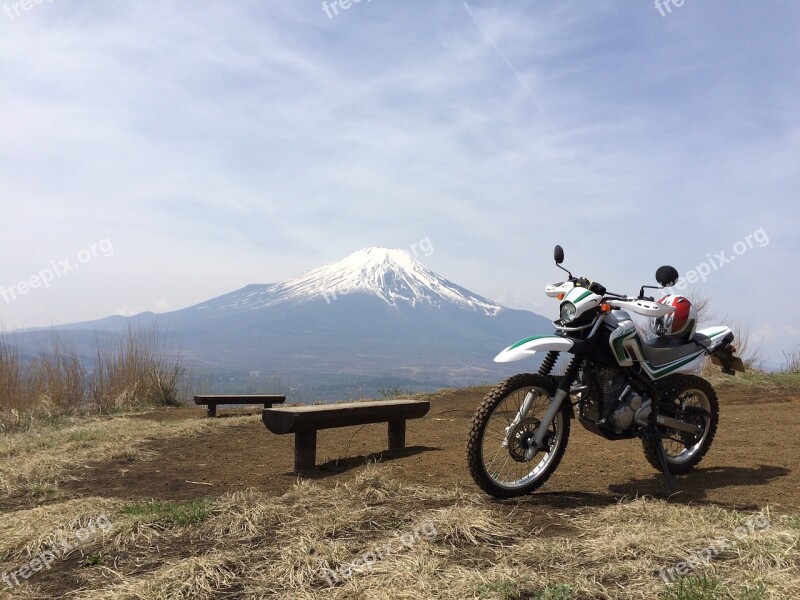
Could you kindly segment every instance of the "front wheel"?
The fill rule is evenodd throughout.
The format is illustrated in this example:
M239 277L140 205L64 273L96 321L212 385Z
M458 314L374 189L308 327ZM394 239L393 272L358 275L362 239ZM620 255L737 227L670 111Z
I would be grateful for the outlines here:
M552 379L533 374L521 374L512 377L498 385L485 397L473 418L468 441L467 456L470 472L477 485L487 493L498 498L508 498L527 494L544 484L556 469L565 451L569 437L570 425L569 397L565 398L548 431L544 441L545 448L529 456L529 442L551 402L551 398L555 392L555 385ZM532 406L523 420L513 424L528 394L532 394Z
M645 457L656 470L662 471L656 444L662 443L669 470L673 474L682 474L691 471L702 459L708 451L715 436L719 417L719 405L714 388L704 379L691 375L680 375L675 377L667 394L668 398L660 409L661 413L688 423L699 425L702 429L701 434L695 435L663 428L663 440L649 439L642 440Z

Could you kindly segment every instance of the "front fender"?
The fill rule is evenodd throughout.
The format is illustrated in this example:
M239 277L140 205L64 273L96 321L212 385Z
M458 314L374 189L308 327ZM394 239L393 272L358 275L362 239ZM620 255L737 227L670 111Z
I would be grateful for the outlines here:
M565 337L554 335L541 335L530 337L522 340L505 349L494 358L494 362L503 363L516 361L532 357L536 352L556 350L554 351L568 352L574 345L573 341Z

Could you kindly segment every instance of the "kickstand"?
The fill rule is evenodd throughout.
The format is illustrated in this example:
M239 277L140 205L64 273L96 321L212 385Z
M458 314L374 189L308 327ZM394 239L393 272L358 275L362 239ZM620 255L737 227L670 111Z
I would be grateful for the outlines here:
M655 445L661 466L664 475L667 488L669 494L674 494L675 489L663 446L663 436L657 432L648 432L647 435L651 440L655 441Z

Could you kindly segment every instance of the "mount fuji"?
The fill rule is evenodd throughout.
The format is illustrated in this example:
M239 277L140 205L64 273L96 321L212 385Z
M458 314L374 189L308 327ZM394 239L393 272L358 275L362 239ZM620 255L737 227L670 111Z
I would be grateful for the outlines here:
M425 305L440 307L451 305L493 316L503 310L501 306L454 284L436 274L403 250L373 247L367 247L341 260L307 272L298 277L251 292L236 302L235 307L261 308L287 302L296 303L322 298L329 304L350 292L372 296L395 308L404 304L412 307Z
M491 359L503 348L526 335L552 331L552 322L531 312L510 309L459 286L436 274L404 250L370 247L358 251L345 258L279 283L251 285L184 309L162 314L146 313L129 318L119 316L61 327L72 335L117 334L130 324L154 324L180 351L184 361L196 371L216 372L215 388L239 391L259 387L258 378L278 378L283 386L323 400L351 395L371 395L381 388L399 387L413 390L494 382L516 370L531 370L535 365L497 365Z

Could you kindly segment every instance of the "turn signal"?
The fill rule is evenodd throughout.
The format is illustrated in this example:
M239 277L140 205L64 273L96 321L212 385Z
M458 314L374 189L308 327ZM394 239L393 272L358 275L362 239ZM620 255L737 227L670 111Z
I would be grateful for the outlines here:
M564 299L565 295L564 293L558 293L557 296L556 296L559 301L561 301Z
M609 314L612 310L612 306L609 302L604 302L600 304L600 311L604 314Z

